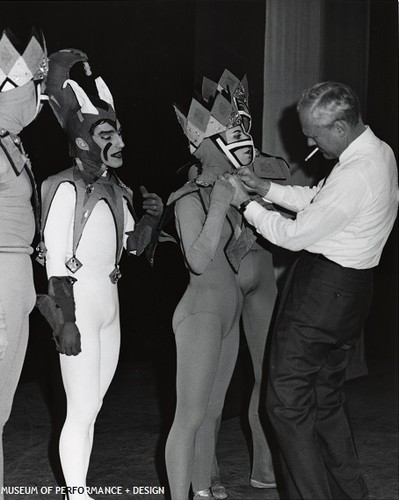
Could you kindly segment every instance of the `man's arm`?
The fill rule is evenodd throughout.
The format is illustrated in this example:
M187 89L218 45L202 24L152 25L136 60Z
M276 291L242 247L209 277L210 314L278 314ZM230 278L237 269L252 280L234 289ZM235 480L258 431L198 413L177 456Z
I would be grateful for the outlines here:
M274 244L293 251L307 249L313 244L332 235L346 227L351 220L356 216L361 206L366 186L362 186L363 178L359 176L354 178L352 174L342 175L337 179L331 179L318 193L311 203L298 213L295 220L286 219L276 212L268 211L254 200L245 206L244 217L251 223L262 236ZM243 184L234 174L228 178L236 190L232 204L238 207L250 196Z
M243 183L249 192L254 192L262 197L267 201L274 203L293 212L298 212L310 204L320 188L321 183L316 187L281 185L273 182L268 179L259 178L250 168L246 167L237 171L236 175Z

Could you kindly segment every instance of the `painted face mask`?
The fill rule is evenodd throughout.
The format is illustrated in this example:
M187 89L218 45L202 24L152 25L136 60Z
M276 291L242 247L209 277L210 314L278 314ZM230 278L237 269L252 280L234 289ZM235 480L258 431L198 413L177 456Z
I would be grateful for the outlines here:
M226 130L225 132L212 137L212 139L220 150L221 150L236 170L249 165L253 162L255 155L255 150L252 137L244 131L243 125L241 124Z
M100 157L102 162L106 167L113 168L117 168L121 167L123 162L122 155L122 150L124 146L121 134L121 130L119 122L115 123L110 121L105 121L95 126L92 136L93 142L97 145L100 150Z

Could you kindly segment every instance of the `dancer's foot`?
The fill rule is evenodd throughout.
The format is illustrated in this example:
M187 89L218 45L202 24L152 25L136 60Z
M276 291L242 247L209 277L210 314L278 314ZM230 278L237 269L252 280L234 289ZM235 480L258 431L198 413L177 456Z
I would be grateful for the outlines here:
M217 500L223 500L227 498L228 497L225 487L220 482L216 484L213 484L211 487L211 491L213 495L213 497Z
M194 492L193 500L215 500L215 498L212 494L211 490L208 488L206 489L205 489Z
M262 482L255 480L251 478L250 481L250 485L255 488L264 489L273 489L277 487L277 485L275 481L267 482Z

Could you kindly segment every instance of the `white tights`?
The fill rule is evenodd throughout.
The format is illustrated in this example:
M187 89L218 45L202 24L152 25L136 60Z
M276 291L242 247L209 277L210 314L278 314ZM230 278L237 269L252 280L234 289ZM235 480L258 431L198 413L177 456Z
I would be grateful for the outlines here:
M93 443L94 429L95 422L102 405L103 398L107 391L115 372L118 360L120 345L119 307L116 285L112 285L107 275L104 279L81 279L74 284L77 325L81 333L82 352L76 356L60 355L60 360L62 376L67 399L67 413L66 420L61 433L59 446L61 463L67 487L86 487L86 480ZM87 500L91 498L87 493L69 493L68 500Z

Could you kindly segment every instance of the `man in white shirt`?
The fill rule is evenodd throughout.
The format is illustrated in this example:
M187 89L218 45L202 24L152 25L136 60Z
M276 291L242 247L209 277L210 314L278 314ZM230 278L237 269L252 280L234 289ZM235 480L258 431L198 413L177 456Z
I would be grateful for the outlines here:
M299 499L367 498L368 493L362 474L348 419L345 411L343 390L345 370L353 352L351 348L359 337L371 303L373 283L373 268L378 265L382 251L394 223L397 211L397 166L391 148L375 136L361 118L359 101L352 89L342 83L326 82L315 85L303 93L297 107L303 132L310 146L316 146L325 158L339 160L327 178L314 187L282 186L258 178L247 167L229 178L236 190L233 203L260 234L274 244L295 251L303 250L292 271L282 298L272 341L267 407L281 451L286 498ZM269 211L250 198L250 191L296 213L295 220L284 218L277 212Z

